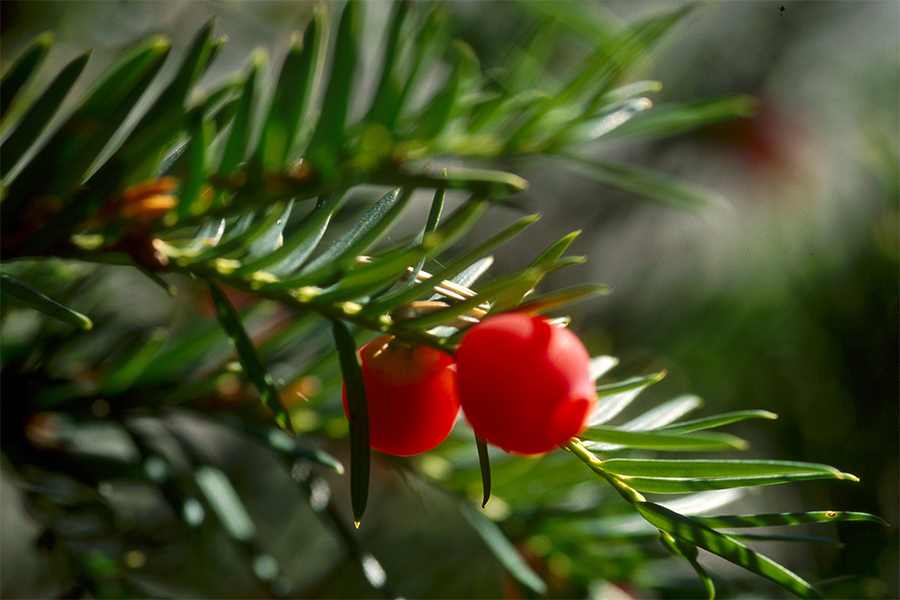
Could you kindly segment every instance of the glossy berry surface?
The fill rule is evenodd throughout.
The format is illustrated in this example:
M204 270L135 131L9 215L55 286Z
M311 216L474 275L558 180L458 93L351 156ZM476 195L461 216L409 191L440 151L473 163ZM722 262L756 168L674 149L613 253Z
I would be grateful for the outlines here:
M379 451L400 456L409 456L430 450L445 439L454 425L460 408L456 383L456 365L452 357L428 347L412 347L392 340L393 336L381 336L359 351L367 399L371 447ZM343 398L344 413L348 415L346 392L344 387Z
M596 399L595 387L589 372L590 356L578 337L568 329L556 327L542 317L521 313L507 313L487 318L473 327L463 336L456 354L459 394L463 412L476 434L486 441L507 451L522 454L539 454L552 450L580 432Z

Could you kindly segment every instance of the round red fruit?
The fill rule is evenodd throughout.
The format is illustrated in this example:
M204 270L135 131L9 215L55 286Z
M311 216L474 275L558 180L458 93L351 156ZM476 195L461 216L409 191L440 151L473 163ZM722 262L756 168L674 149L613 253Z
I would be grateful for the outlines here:
M590 375L590 356L578 337L567 329L555 326L543 317L520 313L507 313L487 318L467 331L460 343L456 354L459 396L463 412L476 434L483 439L509 452L529 455L545 453L566 442L581 431L597 397L595 387Z
M423 346L413 347L393 339L389 334L378 338L359 351L367 399L371 447L392 455L407 456L429 451L444 440L454 426L460 408L456 380L456 364L453 358L439 351ZM343 393L344 412L349 419L345 386Z

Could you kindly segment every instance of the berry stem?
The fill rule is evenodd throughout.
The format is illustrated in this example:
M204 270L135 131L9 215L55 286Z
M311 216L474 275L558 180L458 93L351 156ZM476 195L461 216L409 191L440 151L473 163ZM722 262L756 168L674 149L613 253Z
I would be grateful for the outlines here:
M574 454L596 473L608 481L624 499L633 504L646 502L646 498L636 490L632 488L619 478L614 475L607 472L602 468L603 461L587 449L578 438L573 438L563 447Z

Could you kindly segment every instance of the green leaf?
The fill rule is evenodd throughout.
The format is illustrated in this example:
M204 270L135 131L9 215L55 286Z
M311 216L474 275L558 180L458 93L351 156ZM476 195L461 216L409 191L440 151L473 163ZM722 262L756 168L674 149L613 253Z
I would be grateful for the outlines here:
M431 279L436 282L453 277L471 265L483 255L516 235L539 219L539 215L532 215L523 218L452 260L446 263L444 267L433 272ZM369 304L364 310L364 314L373 315L413 301L428 293L428 288L422 286L408 288L396 294ZM486 208L482 202L476 200L477 204L472 208L477 209L475 217L480 216ZM466 282L459 285L467 286Z
M152 172L154 177L160 177L164 175L171 174L186 151L188 146L188 141L179 141L176 145L166 150L162 155L158 163ZM188 138L191 134L190 130L188 127ZM186 122L191 123L189 117Z
M617 40L619 25L615 16L605 7L601 4L595 3L588 4L580 3L560 3L554 0L520 0L523 6L533 11L543 14L563 24L571 31L578 34L590 43L598 47L608 46L612 48Z
M3 75L0 79L0 119L5 118L13 100L44 61L55 40L54 34L46 32L37 36L7 71Z
M193 247L197 247L202 248L207 246L212 247L218 245L224 235L227 223L224 218L219 220L211 220L200 227L192 239Z
M123 173L119 161L108 161L104 164L98 159L105 148L138 103L161 67L170 43L163 37L155 36L140 44L112 67L104 78L93 87L87 98L40 151L32 157L10 185L8 194L0 209L0 224L9 229L19 226L19 215L27 202L45 195L56 196L65 207L45 224L39 236L31 236L18 251L22 255L46 253L71 235L80 222L121 187ZM91 185L80 187L90 175Z
M368 496L370 463L370 440L368 411L366 393L360 361L353 338L345 324L338 320L333 320L333 334L346 390L350 432L351 454L351 501L354 523L358 528L365 510Z
M476 168L453 168L444 170L440 176L435 176L425 172L414 174L404 174L400 176L404 185L411 187L436 188L443 185L450 189L460 189L467 190L477 195L492 196L494 200L503 199L512 194L520 192L527 188L527 181L521 177L511 173L495 170ZM462 155L467 154L462 150L458 150L457 154ZM384 180L385 184L396 179L391 178Z
M256 241L265 240L267 235L282 225L286 208L285 204L281 202L276 202L267 209L246 214L238 220L218 243L198 253L191 262L198 263L208 262L218 258L233 259L235 260L243 256ZM279 238L275 235L275 242Z
M241 430L264 443L275 451L292 458L303 458L333 470L337 473L343 475L344 468L341 462L330 454L317 448L310 448L300 445L297 438L293 438L280 429L274 428L260 428L241 418L226 419L231 426Z
M575 521L578 530L585 535L606 538L637 537L645 537L657 535L659 531L649 523L638 512L625 512L627 513L612 514L595 519ZM745 489L729 489L727 490L707 491L676 497L661 504L670 510L683 515L693 515L699 512L715 510L734 502L747 494ZM698 520L703 519L699 517L691 517Z
M432 140L440 135L447 125L454 107L457 103L461 85L460 81L462 68L461 63L457 62L448 79L441 86L436 94L429 101L425 109L416 117L416 127L410 137L426 140Z
M489 256L477 260L454 276L448 279L458 285L464 287L470 287L488 270L493 263L493 257Z
M467 131L471 133L487 133L486 129L496 123L504 123L503 106L510 99L509 90L498 90L494 80L488 79L489 89L485 89L472 106L471 113L467 127ZM499 141L493 139L494 143L488 146L500 147Z
M2 147L4 176L19 160L24 154L35 142L55 114L60 105L82 72L88 61L91 53L87 52L77 57L65 66L40 96L17 122L7 137L3 140Z
M600 448L596 448L591 444L584 444L588 449L606 451L624 447L627 448L663 451L708 451L745 449L749 446L745 441L732 435L708 433L692 434L677 434L637 431L630 431L606 427L591 427L579 435L583 439L604 443ZM631 485L630 481L625 477L626 483Z
M384 60L381 67L381 74L369 112L364 120L369 122L381 124L390 131L395 130L397 115L400 109L402 86L400 68L403 41L409 39L403 34L410 21L410 3L406 1L395 2L386 38L387 46L384 51Z
M489 500L491 495L491 475L490 458L487 443L476 434L475 438L479 461L479 465L481 474L483 494L482 508L484 508Z
M461 512L479 535L493 554L512 577L535 593L542 596L547 593L547 587L543 580L530 568L516 549L496 524L467 502L460 502Z
M386 44L379 82L368 113L364 121L380 124L390 131L395 130L397 116L400 109L402 86L400 68L402 45L405 40L404 31L410 20L410 2L402 0L394 4L386 40Z
M436 188L424 227L416 239L417 243L421 241L428 233L435 230L438 226L443 209L446 193L446 189L442 186Z
M424 239L426 234L435 230L438 224L443 209L446 192L446 188L438 187L435 192L426 222L422 230L411 243L410 247L421 244ZM424 266L425 259L423 256L409 274L405 287L410 287L416 285L419 274ZM466 206L472 206L468 202Z
M253 344L245 330L240 318L229 300L216 284L208 280L212 300L220 322L236 348L242 364L248 376L258 389L263 403L274 413L276 422L289 433L294 434L288 413L281 403L279 396L272 377L260 361Z
M728 424L754 418L773 419L777 419L777 414L763 410L746 410L744 411L738 411L678 423L668 424L661 429L670 432L686 433L718 427Z
M380 291L398 279L398 273L405 273L412 280L411 271L416 269L413 263L423 264L425 260L430 259L454 242L475 222L480 211L474 202L465 205L447 220L444 225L424 238L420 244L411 248L407 246L399 246L381 255L372 257L369 263L358 265L346 271L336 284L315 297L317 302L325 302L359 296Z
M538 88L544 91L553 90L557 84L555 75L545 67L553 62L554 53L558 48L561 35L567 35L560 23L553 21L548 15L539 18L527 32L523 38L528 41L521 47L517 45L509 49L510 57L507 62L511 65L502 72L503 82L505 88L516 92Z
M464 301L460 301L445 308L423 314L410 319L401 321L398 326L405 329L418 330L425 330L440 326L447 326L455 320L458 316L468 312L485 302L489 302L498 293L504 289L520 284L525 279L531 280L538 275L533 271L514 273L496 280L486 286L476 295Z
M351 2L344 7L339 26L328 84L322 103L322 111L307 149L306 154L313 168L327 181L339 180L339 171L342 154L343 145L346 140L346 124L349 101L353 97L352 90L358 59L357 11L361 10L359 3Z
M33 309L66 323L74 325L83 329L91 329L93 325L91 319L84 315L60 304L45 295L30 285L8 274L0 273L0 291L16 298Z
M335 194L330 196L320 198L315 207L302 221L296 228L287 235L281 247L270 254L255 261L250 261L237 271L237 275L244 275L254 271L265 270L277 276L287 276L297 271L315 250L325 233L332 217L346 199L346 194Z
M189 95L195 84L211 64L213 56L221 45L221 40L211 40L213 24L211 20L198 31L176 74L169 83L159 94L151 108L146 112L117 152L119 159L123 164L128 165L133 179L141 180L151 172L154 166L151 161L156 161L161 149L166 149L181 131L188 129L191 119L185 108Z
M371 261L343 273L335 284L310 297L316 302L325 303L349 300L362 297L367 297L382 291L397 282L398 274L407 272L412 267L411 263L420 260L436 249L431 245L424 245L411 249L403 247L396 248L383 258L373 257Z
M587 424L591 427L604 424L613 419L633 402L644 388L643 387L634 389L611 395L607 397L600 396L601 400L597 404L593 411L588 418Z
M591 359L589 370L592 382L595 381L606 374L610 370L617 366L619 362L617 358L609 355L599 355Z
M579 119L563 129L550 140L551 147L565 147L603 139L612 132L626 123L640 113L651 108L652 104L648 99L642 97L625 100L608 107L607 111L598 116L586 119Z
M326 467L334 471L339 475L343 475L345 471L342 463L336 458L324 451L318 448L311 448L303 446L295 445L293 452L296 455Z
M518 310L525 312L541 314L594 296L608 294L609 286L600 285L584 284L537 296L532 296L518 306Z
M639 67L638 63L649 55L651 46L672 29L681 20L696 9L696 5L690 4L685 4L673 10L652 15L643 20L631 25L626 33L613 42L613 49L609 56L616 66L616 76L624 75Z
M164 277L155 271L151 271L140 265L136 265L136 269L158 286L168 295L174 297L177 293L177 287Z
M207 93L205 98L201 98L200 104L205 105L205 116L208 122L211 139L225 128L234 117L239 100L247 77L237 73L230 76Z
M662 506L648 502L639 502L634 505L642 516L650 523L673 537L696 545L773 582L802 598L825 598L822 594L803 579L767 557L748 548L724 534L699 523L694 519L680 515Z
M207 206L208 202L204 201L203 194L206 185L205 170L207 145L206 130L203 120L203 109L191 109L186 118L189 137L184 151L176 162L174 169L174 175L178 177L181 182L177 212L178 221L181 222L190 217L200 215Z
M482 275L486 272L493 262L493 257L486 257L475 262L454 277L442 280L441 283L433 287L435 293L428 300L439 300L447 298L444 293L440 293L436 290L446 287L443 282L448 281L463 288L469 288Z
M585 40L596 50L568 85L554 94L556 105L563 105L578 100L593 91L594 97L589 103L587 112L591 113L599 107L609 85L636 67L638 59L645 57L649 47L686 15L693 11L693 6L687 5L678 9L653 16L625 30L608 24L616 21L609 15L598 15L596 5L592 5L589 11L578 10L562 11L558 17L556 3L549 3L542 8L556 18L560 18L573 30L585 36Z
M604 136L603 141L608 142L633 138L652 139L669 136L728 119L750 117L756 112L758 101L750 96L739 95L697 101L688 103L676 103L657 105L653 110L642 113Z
M271 209L267 211L257 210L250 212L245 212L227 228L223 236L217 244L217 248L225 245L229 243L231 248L235 248L235 241L239 248L244 237L249 232L255 230L261 232L265 230L267 223L277 211ZM212 256L218 256L221 252L215 252Z
M562 257L565 252L576 238L581 234L581 230L577 230L564 236L552 244L539 255L531 264L531 266L539 266L555 262Z
M144 114L130 137L135 138L137 134L142 134L162 123L168 123L186 108L188 97L196 83L211 65L215 56L224 44L224 38L212 39L213 20L211 19L197 31L175 74L161 92L153 104ZM136 143L133 138L130 143Z
M314 92L314 74L322 42L322 29L324 25L324 11L317 10L302 37L293 40L289 51L283 62L278 81L267 118L263 127L257 152L264 167L280 170L288 160L300 121Z
M582 257L567 257L552 263L538 267L531 267L521 272L521 276L514 282L498 290L490 301L493 313L500 313L519 308L524 298L530 295L541 280L547 273L569 266L583 263L586 259Z
M696 212L718 206L726 206L725 201L718 194L683 183L672 177L647 168L626 164L584 160L569 156L566 160L569 170L579 173L593 180L685 210Z
M18 210L20 204L29 199L47 193L69 202L71 195L87 176L88 169L142 97L145 91L161 67L170 47L168 40L160 36L154 36L142 42L118 61L99 82L95 83L82 103L44 147L32 159L11 184L8 197L3 203L4 217ZM63 212L55 220L79 221L75 214ZM52 171L53 177L45 176Z
M675 555L683 559L692 566L703 584L709 600L714 600L715 596L715 587L711 578L703 567L698 563L698 550L696 546L691 543L685 541L674 537L664 531L660 531L660 538L664 546Z
M666 375L665 370L651 375L632 378L618 382L597 386L597 395L600 400L588 420L588 426L601 425L608 422L614 418L630 404L634 401L644 388L661 380Z
M625 423L619 428L628 431L642 431L659 429L673 422L702 405L702 401L699 397L691 395L683 395L668 401ZM682 433L680 432L667 432L671 433Z
M605 106L647 94L658 92L662 89L662 85L659 81L651 80L643 80L621 86L611 90L598 97L598 101L601 106Z
M201 68L206 68L214 62L223 49L228 39L226 35L221 35L211 40L209 46L209 52L206 59L206 65ZM214 20L210 20L210 25L214 24Z
M864 521L877 523L885 526L889 525L882 518L867 513L840 511L811 511L807 512L794 512L762 514L707 516L698 516L693 518L704 525L713 528L733 528L756 527L783 526L800 524L845 521Z
M635 68L636 62L647 54L647 48L683 17L693 9L692 5L687 5L677 10L652 17L643 22L624 30L606 26L599 28L595 26L586 41L594 46L595 52L584 63L567 85L554 94L554 107L576 102L588 95L594 96L588 101L586 114L592 114L604 104L609 86ZM584 33L590 30L580 26L572 26L573 18L569 16L566 23L576 31ZM608 23L614 21L609 14L604 20ZM585 17L584 22L589 23L589 19Z
M844 479L859 481L856 477L825 465L785 461L751 460L676 460L610 459L602 462L601 470L615 476L633 489L643 492L660 493L681 493L738 487L758 486L819 479Z
M404 328L413 329L427 329L452 322L456 317L471 310L486 302L491 303L496 301L497 305L491 309L500 312L518 303L514 299L520 298L529 290L533 288L545 274L568 264L568 260L555 263L538 268L532 267L503 276L480 288L473 297L436 311L398 324Z
M644 376L639 376L608 384L597 386L596 391L600 399L630 391L637 390L641 390L646 387L662 380L666 374L666 370Z
M817 536L793 536L785 535L763 534L740 533L732 532L722 532L730 538L735 540L752 542L759 541L777 541L792 542L815 543L820 543L832 546L843 547L843 544L833 539Z
M255 238L250 245L246 256L242 257L242 261L267 256L282 245L283 241L283 232L291 213L293 205L293 201L289 201L274 223L260 235ZM274 213L278 213L277 209Z
M253 124L254 98L256 91L257 79L265 71L267 63L267 56L264 49L258 47L251 56L249 72L246 78L234 118L231 123L231 129L221 162L218 167L218 171L225 174L229 173L238 167L248 154L251 129Z
M304 267L299 274L299 278L279 285L279 287L294 287L300 285L309 285L306 281L312 274L318 279L330 277L340 269L345 269L355 264L357 256L362 254L385 234L400 215L412 196L411 192L407 190L402 191L398 188L389 192L375 203L352 228L323 253Z
M486 303L491 305L492 314L498 314L516 309L521 305L523 298L531 294L542 278L548 273L559 268L580 262L577 258L573 261L564 259L540 268L530 267L513 274L506 278L501 278L476 290L477 296L481 301L478 305ZM475 299L470 301L474 306Z
M415 87L421 80L426 80L437 67L446 47L452 43L447 40L444 27L445 15L439 10L429 10L425 16L424 23L417 31L412 27L408 28L409 34L403 37L412 40L407 50L409 65L398 75L403 84L396 99L392 99L384 105L384 110L379 112L379 121L390 130L397 131L399 127L403 127L403 110Z

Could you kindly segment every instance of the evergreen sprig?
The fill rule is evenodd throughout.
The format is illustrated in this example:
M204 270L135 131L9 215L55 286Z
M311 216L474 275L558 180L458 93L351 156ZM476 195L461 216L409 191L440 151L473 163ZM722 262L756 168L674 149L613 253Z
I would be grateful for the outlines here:
M459 41L440 51L444 31L436 12L406 1L395 4L377 82L372 93L358 88L362 5L351 1L337 17L335 42L328 45L331 12L319 9L283 59L271 94L261 94L268 57L254 52L244 72L201 94L195 88L223 45L205 25L168 81L159 80L170 44L161 36L142 41L106 71L41 147L36 146L86 64L87 54L74 59L33 99L21 93L52 44L52 36L40 36L3 76L2 201L0 205L4 294L67 323L89 328L91 320L26 282L48 258L131 265L170 291L167 272L206 280L221 329L202 321L173 337L159 332L140 338L141 351L116 353L95 365L100 376L96 390L56 379L29 358L34 347L50 356L67 352L58 340L78 341L46 327L30 344L3 349L4 388L39 380L21 422L48 411L78 413L85 400L118 406L109 417L137 447L141 469L122 463L71 454L74 461L50 465L81 481L120 477L157 484L177 514L190 515L195 504L209 508L252 561L263 555L256 530L224 472L210 466L176 433L186 464L157 456L129 419L129 410L190 404L215 392L222 376L248 377L282 429L293 432L291 410L280 401L282 391L311 374L331 393L346 379L350 406L365 409L355 343L376 331L452 353L464 328L485 314L519 309L542 314L605 291L605 287L588 285L542 294L534 293L545 274L582 260L564 255L577 232L556 241L524 268L478 286L494 248L520 233L538 218L526 217L455 257L447 253L492 206L507 204L527 183L514 173L492 169L489 160L553 157L568 168L615 186L689 209L707 205L715 196L637 167L585 159L582 149L634 138L653 138L749 112L753 103L747 98L725 98L653 109L645 94L658 90L657 82L629 82L627 76L653 43L691 11L687 8L623 28L580 18L574 4L526 3L560 24L582 32L593 45L578 71L559 81L546 76L541 63L554 51L550 36L540 34L505 74L486 78L472 49ZM698 547L715 553L803 597L821 596L810 583L742 544L753 536L726 531L736 527L879 518L859 513L817 512L741 516L688 516L646 498L645 493L687 494L816 479L855 479L828 466L788 462L605 457L628 450L695 452L744 449L746 441L711 429L749 418L774 418L760 410L678 422L700 402L691 397L677 399L623 425L608 425L659 374L599 385L602 402L583 437L566 448L618 492L661 537L664 547L693 566L711 598L716 588L696 559ZM213 411L208 418L237 429L306 471L294 478L347 547L376 589L386 590L385 578L371 575L373 557L359 547L329 500L317 506L313 491L328 485L309 470L309 464L344 471L338 460L258 422L258 415L225 416ZM547 589L496 525L466 504L464 514L516 580L540 594ZM353 517L358 526L367 502L369 435L364 421L350 430ZM516 467L508 458L490 465L487 447L478 441L478 467L459 463L448 484L462 490L469 475L480 474L485 505L494 486ZM428 219L414 237L383 243L422 189L434 197ZM4 435L4 454L22 474L29 463L47 465L45 456ZM352 226L334 234L362 185L383 190ZM292 322L268 338L259 332L280 306L292 310ZM274 595L289 595L278 569L256 573ZM546 461L559 488L580 481L555 459ZM426 76L440 65L448 75L423 103ZM229 299L230 288L267 300L239 309ZM446 192L459 191L467 198L448 216L441 213ZM283 359L303 344L306 361L287 370ZM359 116L351 113L351 98L371 97ZM235 366L221 342L231 339L241 363ZM468 161L465 167L443 168L445 157ZM589 530L594 516L570 511ZM330 324L336 344L320 342ZM597 373L615 362L599 356ZM549 521L534 507L536 523ZM87 571L102 580L96 564Z

